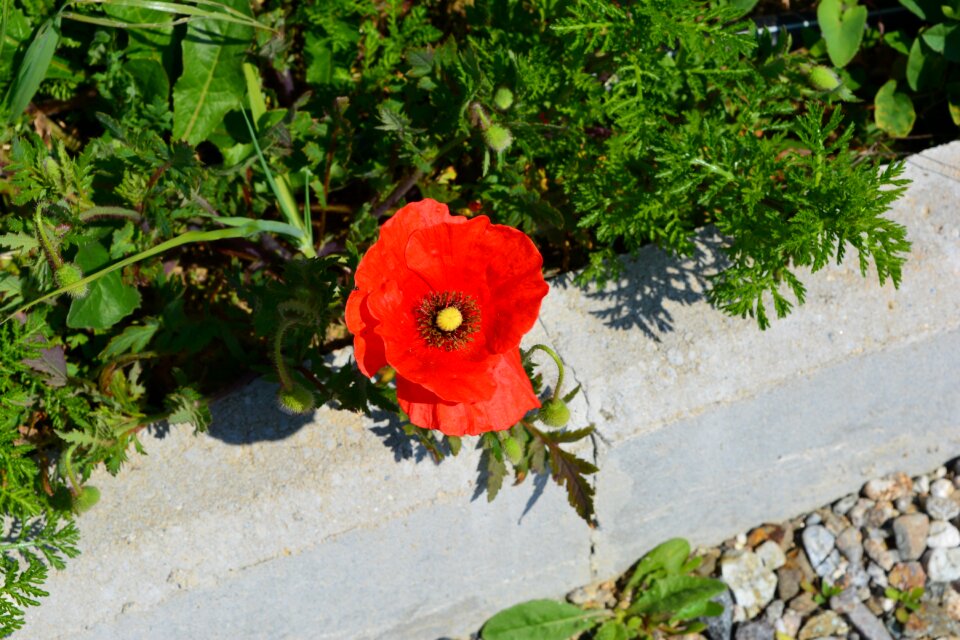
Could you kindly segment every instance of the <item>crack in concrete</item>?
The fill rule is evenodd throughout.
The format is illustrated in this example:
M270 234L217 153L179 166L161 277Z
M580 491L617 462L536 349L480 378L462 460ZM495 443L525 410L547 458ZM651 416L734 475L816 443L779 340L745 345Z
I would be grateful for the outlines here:
M600 579L597 557L597 548L599 544L599 535L600 521L595 509L596 526L589 527L589 556L588 561L591 581L596 581ZM609 447L610 443L599 430L595 423L590 423L595 428L590 437L591 447L591 462L595 467L600 468L600 448L597 442L597 438ZM586 386L583 385L574 368L570 367L568 363L563 363L568 374L579 387L579 393L583 396L587 409L588 419L594 412ZM551 332L542 318L538 317L537 322L550 342L554 341ZM594 491L594 504L596 508L597 484L597 474L587 477Z

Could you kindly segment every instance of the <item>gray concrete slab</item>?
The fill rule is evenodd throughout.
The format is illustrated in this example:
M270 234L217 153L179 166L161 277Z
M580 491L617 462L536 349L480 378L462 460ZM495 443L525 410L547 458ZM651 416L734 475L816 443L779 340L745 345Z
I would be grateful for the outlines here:
M271 386L257 382L217 404L212 435L195 437L184 427L147 438L148 457L135 457L116 479L100 474L101 503L81 520L83 554L48 582L51 595L16 638L428 638L466 634L498 609L527 598L551 596L620 570L658 541L676 535L710 543L763 521L777 520L857 489L864 478L900 469L919 472L960 453L960 287L960 183L960 142L910 158L908 174L915 182L890 215L907 226L914 245L900 291L861 278L854 262L807 277L808 303L763 334L748 320L726 318L703 301L703 274L717 263L716 240L705 232L693 260L675 260L651 248L628 266L628 278L602 290L581 291L564 278L555 280L529 344L541 337L558 348L585 392L573 407L575 423L595 422L601 436L598 458L598 531L587 530L551 483L527 513L533 486L507 487L493 505L475 499L476 451L437 465L386 445L399 442L388 424L323 407L308 419L292 419L275 410Z

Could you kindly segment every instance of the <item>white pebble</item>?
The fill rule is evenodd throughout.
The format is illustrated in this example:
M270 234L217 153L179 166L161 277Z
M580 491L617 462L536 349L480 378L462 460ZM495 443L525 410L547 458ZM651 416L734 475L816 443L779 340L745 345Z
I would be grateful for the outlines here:
M920 476L913 479L913 492L923 495L929 492L930 486L930 479L926 476Z
M945 466L939 466L933 473L933 477L937 479L945 477L947 473L947 470Z
M881 607L883 611L888 613L893 610L895 606L895 602L891 599L885 597L880 600Z
M951 496L954 492L955 488L952 482L944 478L942 478L933 482L930 487L930 494L936 497L947 498Z
M942 521L932 521L927 540L927 546L932 549L941 548L952 548L960 546L960 531L953 525L948 522Z

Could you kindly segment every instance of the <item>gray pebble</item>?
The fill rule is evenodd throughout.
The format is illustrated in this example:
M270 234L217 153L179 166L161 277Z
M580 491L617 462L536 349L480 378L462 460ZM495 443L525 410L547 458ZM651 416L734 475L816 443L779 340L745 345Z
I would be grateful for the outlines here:
M960 549L932 549L926 559L927 576L929 580L933 582L948 582L960 579Z
M805 525L809 527L811 526L818 525L822 523L822 519L820 515L816 513L810 513L805 520Z
M891 502L885 501L879 501L872 508L867 511L865 520L866 526L881 528L890 520L901 514L893 506Z
M866 573L870 576L871 582L880 589L884 589L889 585L887 574L885 570L875 562L869 562L866 569Z
M839 551L834 548L827 557L815 569L817 575L831 582L841 574L844 568Z
M923 514L917 513L899 516L893 522L892 526L896 546L902 560L910 561L919 559L925 549L930 526L929 518Z
M826 528L821 525L813 525L805 528L802 534L803 545L811 565L818 574L822 576L818 567L828 558L834 549L835 537Z
M885 571L889 571L897 561L898 559L891 550L887 549L886 543L882 540L871 538L864 542L864 550L869 558L878 565Z
M925 503L925 510L933 520L951 520L960 514L960 506L953 500L949 498L940 498L933 496L929 496Z
M846 515L857 502L859 498L856 494L851 494L835 502L832 508L834 513L838 515Z
M780 545L772 540L768 540L755 549L756 554L765 568L772 571L781 568L786 562L786 557Z
M775 600L767 606L764 612L764 617L771 625L783 615L786 606L783 600Z
M850 611L846 611L846 617L863 637L869 640L892 640L892 637L881 620L876 617L862 602L857 601Z
M952 481L942 478L931 483L929 492L931 496L941 498L949 498L954 492L955 488Z
M866 513L875 505L874 501L864 498L860 498L854 505L846 515L850 520L853 526L858 527L863 527L866 523Z
M723 612L718 616L707 617L703 621L707 626L702 633L710 640L730 640L733 633L733 597L730 591L726 590L720 595L714 598L713 601L723 605Z
M777 586L776 574L764 567L759 557L751 551L743 551L725 554L720 560L721 574L724 581L733 593L738 605L743 606L747 619L752 618L772 600Z
M775 629L772 624L764 620L765 621L752 621L738 624L735 634L735 640L774 640Z
M927 541L927 546L932 549L937 548L949 548L960 547L960 532L954 525L944 521L936 520L931 523Z
M917 511L916 505L914 503L913 496L903 496L894 500L894 508L901 513L912 513Z
M855 564L859 563L862 559L863 555L863 546L862 548L863 536L859 529L854 527L847 527L836 537L835 544L838 550L851 562Z

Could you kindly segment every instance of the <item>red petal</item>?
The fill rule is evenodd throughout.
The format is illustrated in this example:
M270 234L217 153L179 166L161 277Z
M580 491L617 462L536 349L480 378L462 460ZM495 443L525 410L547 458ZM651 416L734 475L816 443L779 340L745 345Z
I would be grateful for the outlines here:
M480 300L484 335L488 349L494 353L503 353L518 346L523 335L531 329L539 314L540 304L549 289L542 275L542 258L531 240L521 231L502 225L491 225L487 216L481 216L455 228L445 225L424 228L411 235L406 249L406 265L420 276L436 291L458 290L473 294Z
M435 394L450 402L470 402L491 398L497 385L489 373L494 364L481 341L474 341L462 350L450 352L426 346L417 329L413 310L418 300L430 290L419 278L413 277L401 284L391 281L369 296L368 304L374 316L383 320L375 330L384 342L386 359L397 371L398 375L425 387Z
M348 298L345 312L347 328L354 335L354 355L359 368L364 375L371 377L387 364L384 349L383 340L375 333L374 329L378 322L370 313L367 307L367 294L355 289Z
M541 406L533 391L531 384L522 366L518 348L497 357L497 363L492 373L497 385L497 390L489 400L471 403L455 403L445 402L426 389L400 376L397 377L397 393L400 406L409 417L411 422L420 427L439 430L445 434L454 436L477 435L484 432L504 430L514 425L530 410Z

